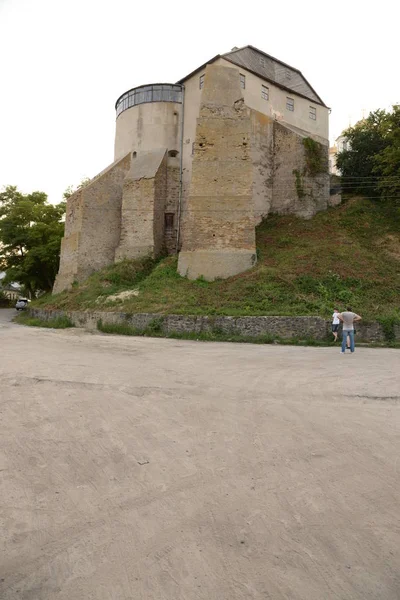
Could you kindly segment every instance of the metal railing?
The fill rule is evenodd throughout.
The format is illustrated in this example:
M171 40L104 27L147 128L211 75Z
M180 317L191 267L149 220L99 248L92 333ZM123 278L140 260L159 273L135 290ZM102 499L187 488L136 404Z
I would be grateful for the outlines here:
M180 85L168 84L152 84L138 87L128 91L119 97L115 105L116 111L116 118L124 111L139 104L154 102L171 102L182 103L182 88Z

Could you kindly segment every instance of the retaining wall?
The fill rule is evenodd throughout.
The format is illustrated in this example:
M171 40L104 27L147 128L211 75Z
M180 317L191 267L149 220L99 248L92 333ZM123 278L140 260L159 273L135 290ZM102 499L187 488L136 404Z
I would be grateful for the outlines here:
M46 320L67 316L75 326L90 329L96 329L99 320L107 324L124 324L142 331L157 320L162 332L167 333L215 332L255 337L262 335L269 335L287 339L291 338L325 340L330 333L330 322L318 317L307 316L301 317L269 316L256 316L240 317L218 316L214 317L206 316L162 315L145 313L133 314L118 312L110 312L100 311L96 312L51 310L38 308L29 308L31 316ZM385 337L381 323L369 323L357 324L356 342L385 342ZM400 340L400 327L395 326L394 331L396 340Z

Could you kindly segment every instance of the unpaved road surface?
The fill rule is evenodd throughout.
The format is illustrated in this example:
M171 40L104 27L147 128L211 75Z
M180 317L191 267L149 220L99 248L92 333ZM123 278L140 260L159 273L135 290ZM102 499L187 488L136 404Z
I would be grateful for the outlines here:
M400 463L399 459L400 351L385 349L358 349L354 355L340 355L339 348L308 348L192 342L96 335L79 330L55 331L18 326L7 322L11 314L0 310L0 417L1 539L0 596L2 600L339 600L399 600L400 594Z

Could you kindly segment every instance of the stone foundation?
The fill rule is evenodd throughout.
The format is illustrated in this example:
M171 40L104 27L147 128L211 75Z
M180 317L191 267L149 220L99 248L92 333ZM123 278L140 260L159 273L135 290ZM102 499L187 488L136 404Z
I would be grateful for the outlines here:
M162 315L145 313L133 314L99 311L94 312L82 311L67 311L29 308L30 315L47 321L58 317L67 316L75 326L95 330L99 320L107 324L114 324L127 325L139 331L143 331L156 321L162 333L193 333L210 332L244 336L248 338L268 335L282 339L309 340L324 341L331 338L331 322L318 317L306 316L302 317L268 316L244 316L240 317L218 316ZM360 342L371 343L385 343L385 337L383 329L380 323L372 322L363 324L357 323L356 344ZM394 331L395 339L400 342L400 326L395 326ZM336 347L339 352L339 343Z

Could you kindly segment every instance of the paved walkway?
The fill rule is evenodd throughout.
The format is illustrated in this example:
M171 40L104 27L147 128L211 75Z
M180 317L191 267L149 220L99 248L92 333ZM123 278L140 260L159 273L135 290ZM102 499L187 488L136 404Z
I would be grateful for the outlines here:
M195 342L96 335L79 330L58 331L23 327L8 322L14 311L0 311L0 415L2 423L0 442L1 521L0 556L0 597L4 600L268 600L398 600L400 596L399 458L400 440L400 351L385 349L358 349L354 355L340 355L339 348L308 348Z

